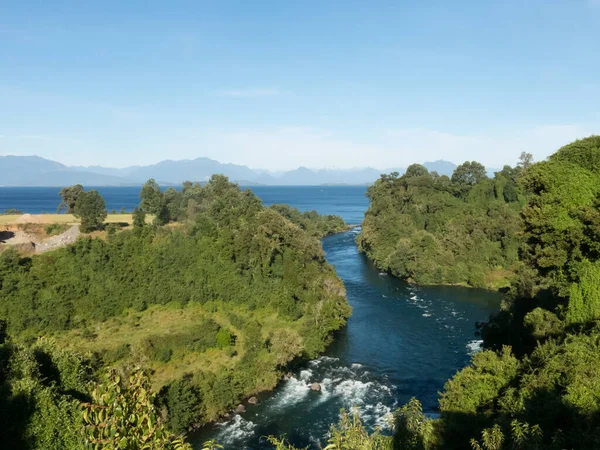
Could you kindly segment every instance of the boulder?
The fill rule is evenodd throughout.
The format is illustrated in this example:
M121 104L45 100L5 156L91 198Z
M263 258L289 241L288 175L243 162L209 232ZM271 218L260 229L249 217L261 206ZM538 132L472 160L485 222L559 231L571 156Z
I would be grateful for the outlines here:
M244 413L246 410L245 406L241 404L240 404L236 407L235 412L238 413Z
M311 386L311 390L313 391L320 392L321 390L322 389L320 384L318 383L313 383Z
M283 380L286 381L287 381L291 379L292 378L292 374L293 373L289 372L285 374L284 373Z
M257 397L253 396L248 399L248 403L254 405L258 403L258 401Z

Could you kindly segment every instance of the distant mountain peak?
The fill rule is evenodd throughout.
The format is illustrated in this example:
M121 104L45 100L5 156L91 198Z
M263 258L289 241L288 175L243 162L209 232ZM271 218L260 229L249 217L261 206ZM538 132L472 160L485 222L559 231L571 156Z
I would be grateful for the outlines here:
M397 172L404 173L406 168L382 170L370 167L343 169L328 168L314 169L302 166L292 170L280 172L271 172L232 163L221 163L210 158L201 156L194 159L174 160L169 159L145 166L133 166L122 168L114 168L99 166L80 166L72 167L34 155L30 156L0 156L0 185L9 185L62 186L79 183L89 186L98 185L140 185L152 178L163 184L177 185L185 181L205 182L214 174L224 174L234 182L250 184L285 185L323 185L327 184L364 185L372 183L383 173ZM429 171L437 171L440 175L451 175L456 167L454 163L443 160L422 163Z

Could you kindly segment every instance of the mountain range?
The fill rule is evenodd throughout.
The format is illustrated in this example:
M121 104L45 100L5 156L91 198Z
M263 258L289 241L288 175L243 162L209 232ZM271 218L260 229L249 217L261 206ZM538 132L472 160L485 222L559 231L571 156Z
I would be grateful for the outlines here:
M223 174L241 185L333 185L337 184L362 185L373 183L383 173L397 172L403 173L406 168L393 168L382 170L371 168L360 168L343 170L333 169L321 169L315 170L304 167L300 167L291 171L274 173L262 170L254 170L242 165L226 164L204 157L191 160L165 160L153 165L143 166L133 166L121 169L98 166L67 166L58 162L35 156L10 156L0 156L0 186L66 186L76 184L91 186L107 186L140 185L152 178L164 185L177 185L186 180L204 182L213 174ZM441 175L451 175L457 165L448 161L440 160L423 164L431 171L436 171Z

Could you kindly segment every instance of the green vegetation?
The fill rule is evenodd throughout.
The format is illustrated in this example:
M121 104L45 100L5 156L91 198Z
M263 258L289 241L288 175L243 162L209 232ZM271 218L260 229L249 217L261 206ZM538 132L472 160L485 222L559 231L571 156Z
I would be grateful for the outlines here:
M117 450L121 449L134 450L154 449L159 450L191 450L191 446L185 443L183 439L172 435L161 421L155 405L155 395L152 391L148 379L142 371L136 371L130 375L129 380L124 387L121 383L121 377L113 371L106 375L104 381L95 385L91 391L91 401L82 404L83 430L84 449L93 450L100 448L107 450Z
M16 342L31 342L40 336L52 336L61 352L91 351L90 360L96 362L91 376L97 381L102 367L111 365L128 374L134 367L145 367L153 373L151 382L158 393L157 405L166 415L166 423L172 431L185 432L228 411L246 396L274 387L293 359L313 357L323 351L331 339L331 333L344 325L350 311L342 284L326 261L316 231L325 221L313 226L310 217L302 217L308 233L273 209L263 207L260 200L249 191L243 192L224 177L215 175L206 186L187 184L182 192L156 193L152 183L144 187L139 218L147 211L155 214L161 224L166 218L158 208L169 208L169 219L181 222L177 227L150 226L138 219L136 228L109 235L106 240L85 237L68 247L30 258L21 258L16 251L9 249L0 254L0 318L7 320L7 330ZM84 419L89 424L122 419L106 417L105 408L98 408L98 417ZM93 389L79 385L77 392L98 402L108 400L95 396ZM54 448L80 448L69 440L58 436ZM21 382L16 374L8 384L7 393ZM82 203L89 192L78 194L75 209ZM28 443L22 448L41 448ZM102 438L94 434L88 442ZM139 448L128 442L127 448Z
M518 183L523 169L506 166L491 179L487 177L483 165L473 161L458 166L451 178L428 172L426 168L417 164L411 165L402 177L395 173L382 176L367 192L371 204L365 215L361 233L357 239L358 246L379 268L399 277L421 284L458 284L496 289L508 285L508 276L516 264L520 240L519 213L526 199Z
M45 232L47 236L53 236L58 235L63 233L69 229L69 226L66 224L60 224L56 223L58 224L52 224L48 225L44 228L44 232Z
M333 215L320 215L315 211L309 211L301 213L298 209L285 204L277 204L270 207L311 235L316 237L320 237L341 232L348 228L341 217Z
M73 213L77 217L81 219L81 232L89 232L101 229L104 221L107 217L106 206L105 202L101 195L96 190L92 190L87 192L81 192L78 194Z
M57 212L64 211L69 214L74 214L77 201L80 194L84 192L83 186L79 184L73 186L69 187L62 188L59 194L61 198L61 202L59 205Z
M0 254L0 317L8 320L8 327L0 326L0 395L7 448L74 449L103 440L101 448L114 449L125 438L125 448L144 448L139 442L157 441L145 448L186 448L175 435L230 408L239 398L273 384L290 359L319 353L349 313L340 285L311 232L328 227L301 224L302 215L283 208L285 216L217 176L205 187L189 185L187 197L162 194L158 203L170 210L169 219L190 223L184 230L143 226L114 235L106 241L86 239L69 248L25 260L9 249ZM368 193L372 201L359 244L379 265L397 275L423 282L451 282L449 267L440 254L463 266L455 281L477 285L499 267L513 271L509 295L501 311L482 327L485 350L475 355L471 364L449 380L440 396L440 418L428 419L415 398L394 413L392 437L366 431L357 416L342 413L340 423L331 429L327 450L426 450L591 449L600 447L600 205L600 137L595 136L567 145L545 161L533 165L526 153L517 169L505 168L491 180L485 178L479 163L461 165L452 179L429 174L422 166L412 165L404 176L383 176ZM142 363L154 370L161 391L155 400L149 380L131 368ZM110 360L131 376L126 383L112 372L99 383L97 375ZM276 450L295 450L284 439L269 437ZM479 276L459 248L484 266ZM55 334L27 345L18 342L43 334ZM147 205L143 208L159 217L161 211ZM219 449L218 443L206 442L205 449ZM184 370L191 360L201 365ZM101 436L104 427L113 431Z
M441 418L433 422L435 439L430 448L463 449L470 443L473 449L596 449L600 442L600 402L597 394L600 388L600 333L599 254L600 222L598 208L600 197L600 137L594 136L563 147L546 161L531 165L525 170L520 179L523 188L531 193L522 213L523 243L510 297L502 309L482 330L486 350L476 355L471 365L461 371L447 383L440 399Z
M600 446L600 402L597 395L600 390L600 248L600 137L593 136L563 147L546 161L534 164L525 153L514 180L517 184L507 192L506 185L499 189L500 173L492 180L482 179L480 167L471 163L456 173L448 185L452 196L442 195L430 186L440 182L415 165L405 177L385 176L369 191L372 202L360 243L368 254L373 255L380 266L400 275L395 259L387 258L383 245L404 239L403 227L413 229L420 219L425 225L415 233L435 239L448 236L430 231L439 225L446 233L460 223L459 235L474 235L488 229L486 220L471 228L450 212L458 208L465 214L473 215L469 198L473 195L489 200L480 204L488 212L497 206L500 191L508 208L518 205L525 191L529 195L511 236L523 236L516 243L518 253L508 299L501 310L482 329L486 350L475 355L471 364L448 381L440 398L441 418L434 420L417 421L421 427L409 427L410 421L395 420L394 448L499 450L510 449L591 449ZM415 261L437 255L427 247L413 247L411 257ZM427 277L432 271L417 265L411 278L425 282L438 282ZM435 198L448 200L438 216L429 209ZM397 439L418 428L411 441ZM433 196L429 201L421 196L426 188ZM387 242L383 229L392 234ZM495 199L488 195L492 185ZM478 248L482 253L487 246L481 244Z

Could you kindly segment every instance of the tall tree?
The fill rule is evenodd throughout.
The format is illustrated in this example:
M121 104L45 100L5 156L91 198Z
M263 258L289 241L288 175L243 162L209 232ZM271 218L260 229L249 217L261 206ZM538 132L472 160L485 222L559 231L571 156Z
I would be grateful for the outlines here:
M62 188L59 194L62 200L58 208L59 214L63 209L69 214L74 213L75 206L78 198L80 194L84 192L84 187L80 184L76 184L75 186Z
M426 175L430 174L426 167L420 164L411 164L407 169L405 173L406 178L407 177L417 177Z
M154 179L149 179L143 186L140 193L140 200L141 198L140 208L144 211L151 214L157 214L161 207L163 195L158 184Z
M452 182L465 187L472 186L479 183L487 178L485 167L480 163L476 161L467 161L457 167L453 173L451 180Z
M140 228L144 226L145 224L146 213L141 209L136 207L134 210L133 215L133 224L134 228Z
M533 155L530 153L523 151L520 155L519 159L518 166L523 168L524 169L528 169L533 163L534 162Z
M83 192L79 194L74 210L74 214L81 219L81 230L84 232L88 232L100 229L107 216L105 200L95 189L87 192Z

